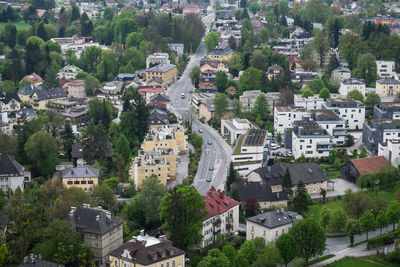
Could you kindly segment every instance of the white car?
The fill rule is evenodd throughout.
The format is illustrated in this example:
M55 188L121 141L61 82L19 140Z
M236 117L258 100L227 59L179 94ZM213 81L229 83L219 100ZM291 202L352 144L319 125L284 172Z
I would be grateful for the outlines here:
M279 146L277 144L273 143L271 143L269 147L271 150L276 150Z

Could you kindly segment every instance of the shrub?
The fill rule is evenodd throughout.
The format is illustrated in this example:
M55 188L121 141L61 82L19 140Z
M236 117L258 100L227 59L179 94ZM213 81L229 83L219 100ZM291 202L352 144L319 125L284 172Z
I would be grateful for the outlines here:
M395 240L397 238L400 236L400 231L397 230L397 231L389 233L384 234L380 236L375 237L368 240L367 245L368 249L373 249L381 246L384 245L392 244Z

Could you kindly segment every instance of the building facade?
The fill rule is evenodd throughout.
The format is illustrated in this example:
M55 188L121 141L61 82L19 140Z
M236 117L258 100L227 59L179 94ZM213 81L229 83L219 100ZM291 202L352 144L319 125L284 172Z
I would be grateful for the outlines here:
M62 179L63 187L66 188L76 187L81 189L86 192L93 192L94 188L98 186L99 173L99 169L90 167L77 167L75 168L70 168L62 170Z
M396 96L400 91L400 81L393 78L382 78L384 79L377 80L376 83L376 94L377 94L382 97L383 96Z
M332 110L345 121L346 128L354 130L358 130L362 129L365 118L365 107L358 101L351 99L329 99L322 105L322 109L327 109Z
M65 89L66 87L68 92L68 97L80 98L84 98L86 97L85 88L85 81L83 80L72 80L64 85Z
M388 142L386 143L379 143L378 150L378 156L383 156L390 162L392 166L397 168L399 166L400 162L400 140L388 140Z
M30 172L24 172L25 168L15 160L13 156L5 154L0 153L0 188L5 192L12 190L14 193L17 188L24 192L24 186L26 182L31 182Z
M234 144L239 137L244 134L251 128L255 128L255 127L251 122L246 119L232 118L234 119L229 119L227 120L221 119L221 134L227 139L230 144Z
M147 69L151 68L160 64L170 64L169 56L168 53L156 53L149 55L146 59L146 69Z
M365 82L361 79L351 78L349 79L345 79L341 81L339 89L339 94L346 97L348 93L354 90L356 90L360 92L363 96L365 96L366 88Z
M176 65L171 64L167 63L164 63L148 69L146 72L146 82L148 82L154 78L160 78L167 85L169 85L177 80L177 70Z
M309 116L309 112L307 111L302 107L275 107L274 112L274 127L275 133L279 134L277 133L283 134L285 130L285 129L294 127L293 126L292 122L302 120L305 115Z

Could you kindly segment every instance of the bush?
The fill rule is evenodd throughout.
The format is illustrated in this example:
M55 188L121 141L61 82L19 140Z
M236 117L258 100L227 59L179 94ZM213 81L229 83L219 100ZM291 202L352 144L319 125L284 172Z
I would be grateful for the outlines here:
M394 243L395 239L399 237L400 235L400 230L399 232L398 230L393 232L384 234L380 236L375 237L368 240L367 244L367 248L369 249L373 249L381 246L390 244Z

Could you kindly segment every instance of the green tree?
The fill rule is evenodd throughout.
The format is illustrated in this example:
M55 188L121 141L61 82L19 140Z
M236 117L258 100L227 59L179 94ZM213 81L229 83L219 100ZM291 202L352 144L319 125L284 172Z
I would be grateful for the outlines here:
M262 251L262 252L258 254L256 262L257 266L274 267L278 265L281 261L280 252L276 246L275 247L273 243L268 243Z
M217 248L208 251L207 256L203 257L201 261L199 262L197 266L200 267L230 267L231 263L228 257L224 254Z
M353 246L354 242L354 235L359 234L360 232L360 225L358 220L356 219L348 219L348 220L346 224L346 232L347 236L349 236L351 246Z
M200 233L203 225L203 221L206 215L204 211L205 205L204 201L201 196L193 186L182 186L177 187L166 195L163 199L160 206L160 217L164 222L162 229L166 230L171 241L178 247L182 249L186 249L193 245L198 244L202 239L202 234Z
M282 234L276 241L275 243L283 260L283 263L287 266L289 262L290 262L299 255L299 248L297 243L293 236L288 234Z
M50 176L53 172L58 162L58 157L57 153L58 149L56 139L51 135L47 133L43 132L38 132L30 136L25 146L25 152L27 153L28 157L40 170L43 175Z
M102 160L106 157L106 153L108 152L107 138L107 134L105 129L102 124L95 125L92 119L88 125L86 137L84 141L83 156L87 163L92 164L98 160Z
M96 187L95 187L93 191L92 198L96 206L100 206L108 210L112 210L116 207L116 202L115 191L112 190L108 185L104 184L101 185Z
M234 259L237 255L235 248L234 249L233 245L227 244L229 245L225 245L222 249L222 253L229 259Z
M330 217L330 226L333 231L340 231L344 229L346 225L347 219L347 217L345 211L341 208L337 208L332 211L329 217Z
M196 89L197 87L198 89L201 73L201 71L199 66L194 66L191 71L189 75L192 83Z
M244 67L244 58L243 54L239 52L235 52L229 60L228 64L229 66L229 72L235 77L237 77L239 73Z
M212 31L208 33L204 39L204 45L208 52L215 48L218 45L219 41L219 34L216 32Z
M234 168L233 162L230 162L230 163L227 176L226 186L227 192L230 192L231 190L231 184L237 181L239 177L238 173Z
M365 146L362 146L361 149L359 156L359 158L364 158L368 156Z
M257 256L257 251L254 242L254 240L248 240L243 243L238 251L238 254L244 256L248 262L253 262L256 260Z
M387 222L393 224L393 232L395 229L395 224L399 222L400 216L400 204L398 201L394 200L392 200L389 204L387 209L386 212Z
M310 204L311 200L310 195L309 195L305 186L304 182L300 180L297 186L296 192L294 197L293 198L292 202L293 208L296 212L298 212L302 214L308 210L308 205Z
M376 218L377 227L380 228L380 233L382 236L382 228L386 226L387 224L387 219L385 214L383 210L381 210L378 214Z
M69 123L70 122L66 122L65 126L64 124L64 129L61 136L62 136L64 151L64 152L68 159L71 159L72 146L74 139L74 135L71 127Z
M329 41L326 34L322 31L319 31L314 37L314 38L311 44L313 48L318 55L319 57L319 63L320 67L322 67L324 62L324 59L326 55L330 48L329 43Z
M85 49L81 58L82 65L83 69L89 73L93 73L96 72L98 64L101 62L102 51L101 47L91 46L86 49Z
M323 202L324 204L326 200L326 196L327 190L323 188L321 188L320 191L320 193L322 197Z
M268 101L264 93L257 96L257 97L252 110L251 111L251 115L252 117L260 127L264 127L266 124L269 118L269 106Z
M122 155L125 161L126 162L127 162L130 156L131 150L130 152L130 147L128 139L126 138L124 134L121 134L118 140L114 151Z
M250 65L257 69L258 69L265 72L267 70L268 66L269 60L262 50L256 50L253 54L250 59Z
M2 35L5 45L7 45L11 48L12 48L16 45L17 35L17 31L16 27L13 23L9 22L5 24L3 28Z
M358 193L350 193L347 197L347 199L345 207L344 207L348 215L354 217L358 219L365 210L369 210L373 208L374 204L374 203L370 196L366 194L360 192Z
M44 78L44 86L47 88L54 88L59 86L59 82L58 80L57 73L56 69L52 66L49 66L49 67L46 72L46 74Z
M245 70L239 79L238 88L241 95L244 91L253 90L260 90L261 88L261 79L262 75L261 71L253 67L249 67L249 68Z
M303 98L307 98L314 95L313 91L307 88L303 90L302 95Z
M119 179L115 177L111 177L113 178L104 179L102 183L102 184L106 185L111 189L114 191L115 191L119 182Z
M293 185L291 177L289 170L289 168L286 168L285 174L283 178L282 185L282 189L287 193L288 197L291 197L293 194Z
M366 231L366 240L368 240L368 235L369 231L372 231L376 229L376 221L374 216L371 211L368 210L363 213L363 214L360 218L360 225L361 231Z
M368 109L372 109L373 107L378 105L381 101L381 99L379 95L373 92L372 92L368 94L365 100L365 104Z
M376 80L377 76L376 72L377 72L376 62L374 54L368 53L360 56L358 59L357 67L354 72L356 77L364 79L365 83L368 85L374 84Z
M311 81L307 83L308 88L314 92L315 93L319 93L325 86L325 85L321 78L317 76Z
M325 101L330 98L330 93L329 89L325 88L323 88L319 93L319 97L324 99L324 101Z
M325 206L324 205L320 211L320 222L324 229L326 228L329 223L330 219L330 215L331 213L330 209Z
M357 90L353 90L351 91L347 94L347 98L353 99L358 101L363 102L364 97L363 96L361 92Z
M218 72L216 76L215 84L217 88L220 93L224 93L225 90L228 86L228 78L226 72L222 71L218 71Z
M299 247L299 255L307 261L312 257L321 254L325 249L325 239L326 241L325 233L322 227L313 219L304 219L304 220L296 222L290 230L289 233L295 240Z
M217 93L215 96L214 101L213 99L215 117L219 120L223 117L224 113L227 111L228 105L228 98L226 94L221 93Z
M353 32L349 32L345 34L340 36L339 41L339 49L341 56L345 58L346 62L348 62L350 68L353 69L355 68L358 61L359 55L365 50L366 46L360 35L356 34Z
M98 79L97 78L90 75L87 75L85 79L85 92L86 96L94 96L94 90L100 87L100 83Z
M160 226L161 223L160 218L160 205L163 198L166 194L166 191L164 187L158 180L157 176L151 175L150 177L143 181L142 190L132 199L131 203L126 206L126 213L128 220L134 221L138 223L146 229L154 229Z

